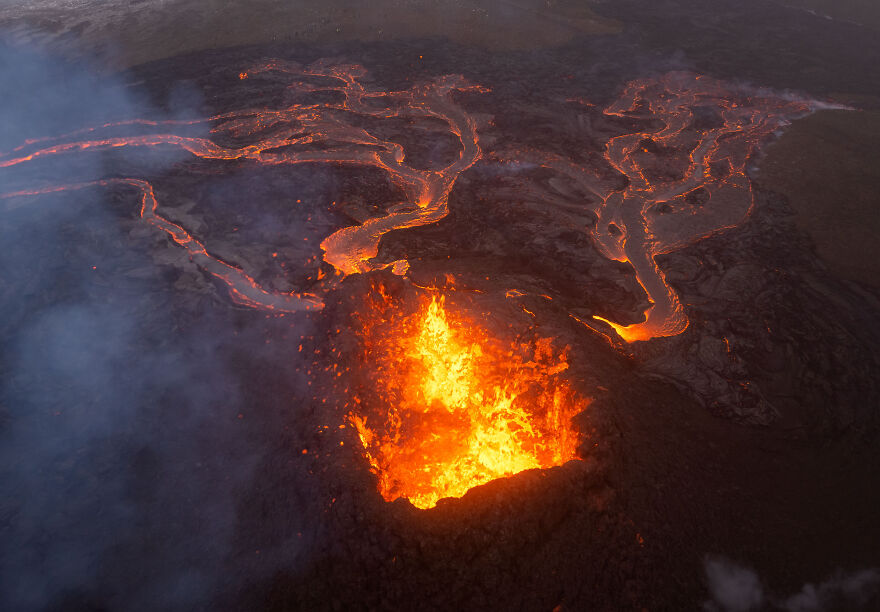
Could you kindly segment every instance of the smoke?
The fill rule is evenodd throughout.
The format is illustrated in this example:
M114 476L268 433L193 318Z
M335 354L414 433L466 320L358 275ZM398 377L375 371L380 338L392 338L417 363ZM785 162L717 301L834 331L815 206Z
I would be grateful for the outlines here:
M874 568L861 570L850 574L840 572L818 585L806 584L800 592L786 599L782 606L786 610L792 612L813 612L830 609L832 606L843 605L851 609L867 609L878 603L876 598L880 585L880 570Z
M96 299L45 307L27 321L3 356L9 364L1 400L8 411L0 459L3 466L4 544L0 563L4 609L40 609L66 592L93 588L93 584L109 583L128 586L127 607L149 609L147 602L159 602L145 590L172 595L176 601L162 603L187 607L207 592L197 584L190 584L185 595L179 583L182 576L195 577L213 573L222 551L210 549L228 543L233 523L233 500L189 470L211 472L231 483L241 482L252 465L247 461L223 457L229 447L219 447L221 455L201 457L201 443L233 432L219 432L211 419L232 422L222 407L233 405L239 389L213 356L206 330L193 331L173 348L150 348L152 338L136 327L145 323L158 335L165 331L142 310L153 306L157 315L170 314L152 299L140 298L139 304L117 300L111 308ZM179 539L175 544L152 542L153 555L138 559L130 551L147 543L135 541L156 530L159 517L183 523L193 521L197 516L204 521L195 532L169 528ZM131 571L149 569L153 579L135 585L131 575L111 576L118 571L106 563L115 558ZM170 419L174 428L156 427L160 419ZM185 563L187 547L198 556ZM160 568L156 554L168 563ZM224 376L228 382L218 384L215 378Z
M175 248L161 232L146 231L137 217L137 198L98 187L33 198L0 199L0 424L0 609L26 612L49 609L186 610L211 608L212 597L228 586L230 574L243 581L250 568L234 561L244 493L252 487L256 466L265 463L278 431L296 421L297 395L304 384L295 373L302 360L290 335L307 333L284 320L234 308L184 256L159 266L151 256ZM138 94L121 79L98 78L87 65L72 64L38 51L0 44L0 154L31 138L50 137L92 125L130 118L175 119L200 114L201 94L193 84L175 85L159 100ZM107 174L118 162L103 154L73 154L0 170L0 192L88 180ZM147 156L122 156L125 168L148 159L150 173L159 173L181 158L180 151L166 150ZM297 556L300 546L279 540L274 560L260 559L267 572ZM302 523L296 503L287 503L276 493L290 523ZM279 399L255 397L254 386L274 387ZM279 370L273 379L268 363Z
M10 147L20 144L26 139L57 135L71 129L137 116L146 110L147 105L134 98L123 82L97 78L94 72L55 56L48 55L40 49L24 48L9 43L0 34L0 77L4 94L2 112L4 121L0 127L0 152L6 152Z
M806 583L800 592L787 597L779 597L766 593L756 572L724 558L708 558L705 563L707 585L712 599L704 603L703 608L709 612L745 612L765 609L782 610L788 612L818 612L841 609L852 610L863 610L876 609L880 592L880 569L870 568L848 573L839 570L820 584Z
M762 586L755 572L724 559L711 559L706 562L705 570L709 588L713 601L706 604L705 609L710 611L741 612L758 609L764 601L764 594Z

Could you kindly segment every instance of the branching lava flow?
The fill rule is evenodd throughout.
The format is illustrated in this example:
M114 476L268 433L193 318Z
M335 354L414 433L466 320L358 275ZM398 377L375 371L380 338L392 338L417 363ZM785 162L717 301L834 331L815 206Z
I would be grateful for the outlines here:
M432 224L447 216L449 196L458 178L482 158L478 121L460 105L459 92L487 93L461 76L442 76L400 92L366 88L362 82L366 70L356 65L319 62L304 67L289 61L269 60L238 75L242 82L270 73L286 76L298 102L275 109L243 109L193 121L130 120L27 142L0 156L1 171L53 156L126 147L175 146L206 160L248 160L263 165L330 164L378 168L386 173L404 198L356 225L341 228L321 241L325 270L309 285L287 293L264 290L247 271L224 262L185 228L162 215L152 183L140 178L114 178L64 185L50 185L0 194L5 200L84 188L123 186L138 190L141 200L139 216L186 250L193 262L226 284L237 303L281 313L318 309L343 277L389 268L397 275L406 275L409 262L381 260L380 241L389 231ZM388 302L365 304L362 345L382 407L359 405L349 412L386 500L406 496L418 507L430 507L443 497L461 495L474 486L527 469L556 465L575 457L577 440L569 419L588 405L564 379L566 355L547 338L506 346L482 329L449 311L439 295L410 315L383 320L374 313L396 308ZM687 315L654 258L741 222L752 206L746 163L761 141L788 119L808 111L809 103L727 88L719 81L686 73L672 73L657 79L631 82L602 115L607 121L645 126L606 141L604 169L590 168L560 156L532 150L492 151L492 159L503 163L528 161L551 170L591 199L572 203L571 195L529 184L521 188L558 212L558 223L580 226L606 258L630 263L650 303L642 321L623 324L595 314L596 330L632 342L681 333L688 325ZM446 167L419 170L407 161L403 146L372 129L369 122L403 116L429 132L443 130L461 142L457 155ZM120 137L118 130L131 127L164 129L201 122L210 124L213 140L164 132Z

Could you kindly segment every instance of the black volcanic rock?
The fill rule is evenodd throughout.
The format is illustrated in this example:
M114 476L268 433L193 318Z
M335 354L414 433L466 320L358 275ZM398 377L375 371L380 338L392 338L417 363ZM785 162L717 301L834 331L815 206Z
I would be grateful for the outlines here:
M761 184L754 187L754 208L742 224L656 258L685 308L690 326L680 335L627 345L592 320L593 314L635 323L649 303L629 265L603 257L589 234L598 222L578 184L530 161L513 167L500 153L537 148L591 169L612 192L626 189L626 180L602 160L604 143L645 123L601 113L627 81L689 64L716 76L812 95L841 91L876 97L870 57L876 38L846 23L819 29L816 19L762 3L762 12L747 12L736 2L625 2L598 4L596 10L630 24L624 32L538 51L488 52L437 39L316 45L286 44L210 50L139 66L122 75L127 88L152 100L166 101L180 80L201 93L204 114L281 105L289 99L284 78L239 79L238 72L269 56L309 63L323 57L362 63L376 87L405 90L432 77L457 72L492 91L456 94L455 102L477 119L485 156L459 178L449 195L449 214L437 223L384 235L377 260L410 260L407 279L386 270L320 283L320 241L335 230L381 216L401 195L380 170L330 165L268 168L247 162L101 154L101 164L47 159L10 178L16 189L49 182L60 170L149 178L167 217L272 290L326 289L323 311L279 315L233 303L225 286L200 268L169 237L139 221L137 192L126 187L47 197L2 210L3 273L0 277L0 444L0 523L3 599L40 602L29 608L278 610L367 609L695 609L708 598L702 567L707 555L723 555L755 568L769 594L790 594L835 573L880 565L877 508L880 309L876 291L829 272L791 218L792 202ZM454 304L498 337L547 335L570 347L568 377L593 402L574 420L581 436L580 460L495 481L427 510L382 499L354 431L345 424L346 386L368 367L359 352L356 314L377 284L402 301L418 299L422 286L447 286ZM384 128L421 165L448 162L455 148L448 137L429 143L398 121ZM706 113L698 125L711 128L717 118Z

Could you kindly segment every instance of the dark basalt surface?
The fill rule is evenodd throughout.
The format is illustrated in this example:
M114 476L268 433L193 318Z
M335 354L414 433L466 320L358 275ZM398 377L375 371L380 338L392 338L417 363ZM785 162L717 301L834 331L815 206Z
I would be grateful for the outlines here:
M232 304L223 288L166 238L138 221L135 196L123 189L62 201L58 195L5 212L0 227L9 247L1 285L0 434L11 451L42 436L21 431L76 431L80 414L116 414L106 428L42 456L32 477L53 487L38 505L12 462L3 468L0 535L6 546L49 563L67 550L89 571L32 588L52 593L50 610L192 609L348 610L355 609L687 610L707 599L702 566L707 555L724 555L755 568L769 591L785 596L833 573L880 564L877 427L880 402L880 298L875 289L832 276L793 221L784 195L756 187L754 211L743 224L658 259L692 321L683 335L632 345L611 341L571 319L569 311L635 320L647 302L628 266L602 258L585 233L556 225L553 207L519 197L489 154L455 183L448 217L434 225L391 233L381 242L380 259L409 258L418 285L442 284L452 274L456 289L448 302L466 312L490 312L481 324L502 335L512 328L556 337L570 346L571 381L594 401L577 422L583 436L582 460L489 483L427 511L381 500L352 431L338 429L346 409L328 367L362 368L351 328L352 314L376 282L404 301L419 291L389 271L348 278L329 295L324 312L280 317ZM268 56L305 62L328 57L364 64L377 86L402 89L431 76L457 72L492 91L458 98L466 111L494 117L483 148L535 147L599 168L602 145L623 127L565 101L582 96L602 108L628 80L682 67L815 97L835 92L880 96L869 55L880 44L860 28L825 22L766 3L759 20L731 3L612 2L595 9L630 24L623 33L538 52L490 53L431 39L392 43L249 47L192 54L135 68L124 75L132 89L162 107L182 81L199 93L203 115L277 102L282 84L239 83L237 72ZM128 154L101 160L108 175L149 178L166 215L271 289L288 291L314 281L318 264L303 266L323 237L395 200L394 186L380 172L323 166L262 168L242 162L206 162L177 157L169 164ZM56 373L19 365L30 345L58 337L101 358ZM450 144L441 140L428 146L402 129L400 141L425 162L448 158ZM510 287L553 297L523 299L534 318L504 296ZM13 181L48 180L56 172L53 160ZM541 187L553 178L537 172L523 177ZM97 337L120 337L109 352Z

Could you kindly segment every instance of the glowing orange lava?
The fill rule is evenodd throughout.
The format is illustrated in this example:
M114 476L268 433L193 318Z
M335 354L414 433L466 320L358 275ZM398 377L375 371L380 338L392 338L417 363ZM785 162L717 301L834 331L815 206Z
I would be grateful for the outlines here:
M291 97L282 107L241 109L198 119L159 121L135 119L78 129L67 134L32 139L0 155L0 173L55 156L132 147L179 147L195 158L269 166L338 165L382 170L394 185L400 201L375 203L380 212L321 238L322 267L294 292L269 291L256 282L257 276L221 259L198 236L163 215L152 183L141 177L119 177L67 184L42 184L0 194L0 213L16 199L78 189L122 187L139 193L139 219L163 232L199 266L225 284L236 303L280 313L323 309L326 297L344 277L389 269L400 277L408 274L409 262L380 255L380 242L388 232L434 224L448 215L450 195L458 179L484 157L479 133L493 124L465 110L462 96L489 92L459 75L440 76L399 91L373 88L363 66L319 60L309 66L271 58L237 75L244 88L263 78L285 77ZM606 140L602 164L587 165L548 151L491 151L492 157L521 165L533 164L554 171L548 187L520 182L515 197L530 197L552 212L552 223L587 234L603 257L630 264L650 303L641 322L618 322L594 315L602 334L632 342L679 334L690 324L685 309L655 259L743 221L753 205L747 165L761 143L787 120L810 111L812 102L742 88L734 89L717 80L688 73L671 73L652 79L632 81L600 117L604 125L595 133L624 132ZM432 507L440 498L461 496L472 487L529 469L555 466L575 457L577 438L570 419L588 405L561 375L567 370L566 349L558 350L547 337L507 343L446 309L443 298L428 299L415 314L401 315L400 306L382 293L380 301L364 306L360 337L364 364L349 420L355 426L386 501L404 497L420 508ZM401 119L431 137L453 135L459 150L435 168L415 166L386 127ZM205 124L210 137L176 133L194 124ZM510 288L505 297L516 300L526 294ZM594 329L594 324L571 314L577 320ZM120 135L124 127L137 133Z
M198 158L218 161L247 160L263 165L330 164L378 168L386 172L405 199L387 206L382 214L357 225L342 228L320 241L324 262L332 266L336 274L328 277L322 270L316 275L318 281L308 291L272 292L263 288L245 271L214 256L207 247L182 227L160 215L152 183L140 178L115 178L0 193L0 200L96 187L127 186L141 191L141 219L166 232L176 244L187 249L193 261L227 285L232 298L242 305L282 312L322 309L323 293L334 286L337 278L387 268L402 276L408 267L407 261L376 261L381 237L390 231L435 223L448 213L448 196L458 177L481 158L476 121L455 103L455 96L461 92L486 92L484 88L469 83L461 75L446 75L402 91L371 90L360 81L367 74L362 66L319 61L309 66L272 58L238 75L242 81L267 73L286 74L293 83L288 87L302 96L334 93L339 99L330 103L308 100L277 109L260 108L239 110L200 119L156 121L135 119L83 128L62 135L28 140L8 152L0 152L0 171L57 155L133 147L176 146ZM375 133L381 130L362 126L365 120L379 121L404 117L430 134L438 132L437 121L460 140L461 150L445 168L419 169L409 165L403 146ZM131 126L166 128L200 123L213 124L210 130L215 139L167 133L126 136L103 136L105 130ZM222 142L249 140L249 144L231 146Z
M601 176L596 170L550 152L521 150L495 153L498 158L515 163L530 162L555 171L557 183L565 186L562 192L543 191L532 195L558 210L559 223L586 226L598 251L606 258L630 264L649 302L641 321L625 325L597 315L592 318L609 326L627 343L680 334L690 324L683 307L656 260L656 256L669 253L741 223L748 216L753 202L747 164L757 148L777 129L791 119L809 113L815 102L781 97L770 93L732 87L709 77L683 72L672 72L657 78L629 82L619 97L603 111L606 118L642 122L647 128L610 138L605 144L604 159L618 176ZM578 191L590 197L574 208L570 194ZM625 186L618 185L620 174L626 178Z
M365 87L363 66L322 61L306 66L275 58L237 74L242 81L268 73L285 74L302 100L277 109L260 108L239 110L200 119L159 121L136 119L84 128L60 136L32 139L7 152L0 152L0 171L53 155L131 147L177 146L199 158L215 160L248 160L264 165L329 164L377 168L387 173L402 195L402 201L385 206L381 214L334 232L320 242L324 262L336 273L316 272L313 285L286 293L267 291L247 272L212 255L209 248L183 228L160 214L152 184L141 178L116 178L0 193L0 200L98 186L125 185L141 191L141 217L188 251L193 261L227 285L234 300L245 305L281 312L322 309L324 296L343 277L387 268L405 276L409 262L383 260L379 255L380 240L390 231L432 224L447 216L449 195L458 178L483 157L477 121L456 99L462 92L481 93L489 91L459 75L445 75L401 91L387 91ZM592 318L611 326L600 331L632 342L679 334L688 327L688 317L655 258L742 222L752 207L751 184L745 171L749 158L765 138L791 118L810 112L812 102L730 87L712 78L675 71L654 79L629 82L618 99L604 110L605 118L640 123L645 127L608 139L603 156L616 177L600 177L596 169L545 151L494 151L494 157L517 163L532 162L555 171L557 179L590 198L576 203L568 196L546 190L536 195L543 204L558 209L555 221L587 231L602 256L631 265L650 303L642 321L625 325L597 315ZM410 165L402 146L371 126L375 121L404 117L430 132L453 134L460 142L459 154L444 167L424 169ZM169 128L202 123L209 124L213 139L164 132L125 136L103 136L103 131L127 126ZM334 94L334 101L308 99L311 94ZM584 223L585 215L592 215L595 223Z
M404 497L419 508L433 507L440 498L461 496L470 488L529 469L556 466L576 457L577 436L569 419L586 408L589 402L576 393L559 374L567 370L566 351L555 351L549 338L505 346L482 330L446 311L443 297L435 296L409 318L377 317L377 323L367 325L363 335L366 359L377 360L376 395L384 405L372 410L356 397L357 409L348 414L351 423L356 427L374 473L378 476L380 493L388 501Z

